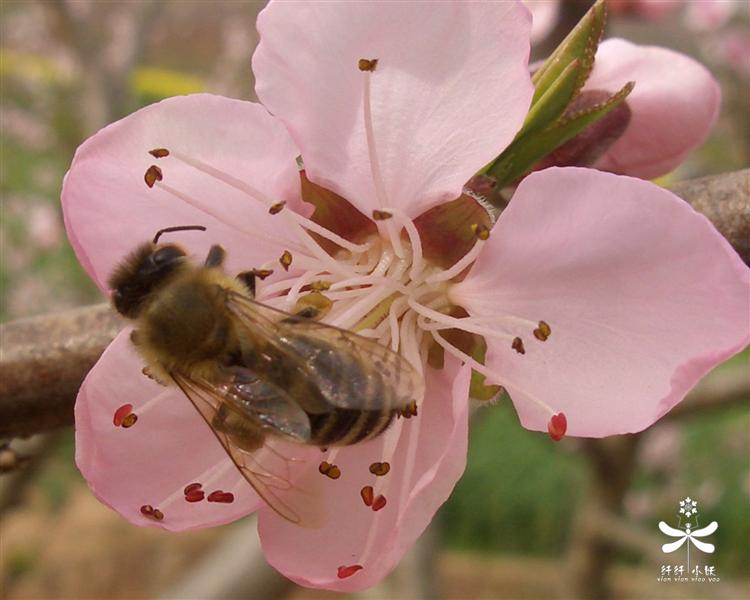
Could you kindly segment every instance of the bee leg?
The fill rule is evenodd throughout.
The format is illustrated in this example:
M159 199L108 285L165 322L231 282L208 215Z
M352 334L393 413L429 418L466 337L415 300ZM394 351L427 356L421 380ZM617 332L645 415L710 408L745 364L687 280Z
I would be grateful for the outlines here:
M256 288L256 274L252 271L245 271L238 274L236 278L245 285L251 297L255 298Z
M129 337L131 342L134 346L138 346L139 344L140 335L138 331L138 330L133 329L135 330L132 330Z
M223 262L226 255L226 252L222 246L218 245L212 245L209 251L204 263L206 267L217 267L221 266Z

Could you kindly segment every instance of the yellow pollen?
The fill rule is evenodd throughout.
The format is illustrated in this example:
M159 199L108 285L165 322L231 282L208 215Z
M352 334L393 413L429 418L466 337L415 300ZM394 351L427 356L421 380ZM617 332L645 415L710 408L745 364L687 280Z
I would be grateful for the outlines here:
M279 260L281 265L287 272L292 263L293 258L291 252L285 250Z
M479 240L485 241L489 238L490 232L489 228L484 225L475 223L471 225L472 231Z
M546 341L549 337L551 333L551 329L549 325L544 321L539 321L538 328L534 329L533 333L536 339L540 341Z
M384 221L389 219L393 216L390 212L379 210L373 210L372 216L375 221Z
M374 71L378 63L378 59L365 59L363 58L358 60L358 67L360 71L370 71L370 72Z

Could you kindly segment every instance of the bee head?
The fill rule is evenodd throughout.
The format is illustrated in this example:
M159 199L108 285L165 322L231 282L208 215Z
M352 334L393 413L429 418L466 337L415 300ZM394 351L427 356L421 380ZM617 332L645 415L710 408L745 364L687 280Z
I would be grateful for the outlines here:
M108 284L112 292L112 301L116 310L125 317L136 318L140 313L152 293L166 281L186 263L186 253L181 247L171 244L158 245L150 241L138 247L117 267L108 280Z

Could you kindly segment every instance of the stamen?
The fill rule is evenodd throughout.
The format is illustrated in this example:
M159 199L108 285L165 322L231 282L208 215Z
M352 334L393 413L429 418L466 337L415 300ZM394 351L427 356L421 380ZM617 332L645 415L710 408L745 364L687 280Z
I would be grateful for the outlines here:
M489 237L490 233L490 229L486 226L482 224L475 224L477 223L471 225L471 228L478 240L486 241Z
M417 280L423 269L424 265L423 254L420 235L412 219L407 216L404 212L399 209L392 208L388 208L389 212L398 217L401 223L405 229L410 240L412 253L412 263L409 276L412 281Z
M324 461L319 464L319 472L324 475L334 480L338 479L341 475L340 469L337 465Z
M222 503L232 503L234 500L234 494L230 492L225 492L222 490L217 490L210 493L207 498L207 502Z
M237 222L230 222L225 217L211 209L202 205L198 202L189 196L167 184L160 182L155 185L156 187L165 191L181 200L192 207L212 217L221 223L238 231L238 229L247 235L252 237L256 241L259 239L277 246L279 242L278 238L273 238L258 230L254 230L247 227L244 223L240 226ZM304 255L306 254L303 247L290 242L289 246L298 253Z
M388 204L376 147L373 128L371 101L371 81L372 71L377 64L377 59L367 60L362 58L359 64L369 67L363 71L363 111L366 140L370 161L370 168L376 197L381 207L387 206Z
M358 564L348 566L342 565L337 568L337 577L340 579L344 579L349 577L353 575L358 571L363 569L363 565Z
M525 354L525 348L523 342L523 340L519 337L515 337L513 340L511 348L516 351L518 353L522 355Z
M153 187L157 181L162 181L163 177L162 171L159 167L155 165L151 165L146 171L144 175L144 180L146 184L149 188L153 188Z
M374 221L384 221L392 218L392 213L382 210L373 210L372 215Z
M190 503L201 502L205 497L205 493L202 488L202 483L192 483L185 487L184 492L185 500Z
M533 330L533 336L540 341L546 341L549 337L551 333L551 329L549 325L544 321L539 321L537 328Z
M426 331L434 331L451 328L456 328L484 336L515 341L514 336L491 329L482 327L475 325L467 318L458 318L436 311L425 306L410 298L409 305L412 309L423 317L431 319L434 323L427 323L420 319L420 327Z
M477 241L469 252L449 269L440 272L428 277L425 279L426 283L433 283L450 280L458 275L462 272L474 262L481 251L486 242L478 238Z
M516 385L505 377L501 377L471 357L449 343L434 330L431 334L434 340L448 352L460 360L465 364L470 365L472 369L485 376L488 384L492 383L506 387L513 387L520 390L524 387ZM556 414L554 410L547 404L541 400L524 390L524 395L534 402L552 416Z
M552 416L548 424L548 432L553 441L559 441L563 438L567 430L567 420L564 413L561 412Z
M273 205L269 208L269 212L271 215L275 215L282 211L285 206L286 202L281 201Z
M374 71L378 63L378 59L365 59L363 58L358 60L358 67L360 71Z
M385 497L381 494L374 499L372 503L372 510L376 512L384 508L387 502Z
M288 292L285 297L284 302L290 308L296 304L303 287L309 284L320 274L319 271L307 271L301 276L297 278L294 284L290 287Z
M291 253L287 250L285 250L279 260L281 265L287 272L292 263L293 257Z
M296 233L301 242L312 252L317 256L320 252L313 250L311 244L328 256L307 233L302 227L314 232L355 253L365 252L369 249L368 245L353 244L336 234L301 215L293 211L284 211L282 215L298 227ZM253 199L262 203L270 209L279 203L270 198L254 187L239 179L199 160L191 158L179 152L173 152L172 156L178 160L206 174L215 178L229 186L248 195Z
M170 155L169 150L165 148L156 148L151 150L148 153L152 155L153 157L158 158L162 158Z
M387 462L373 462L369 468L369 472L377 476L385 476L390 470L390 464Z
M360 491L361 498L366 506L371 507L373 503L374 497L374 492L373 487L368 485L363 487Z

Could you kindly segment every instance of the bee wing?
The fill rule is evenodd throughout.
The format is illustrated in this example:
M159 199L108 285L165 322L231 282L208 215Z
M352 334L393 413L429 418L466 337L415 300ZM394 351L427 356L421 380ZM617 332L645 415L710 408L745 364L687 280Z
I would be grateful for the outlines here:
M293 362L299 372L316 386L330 404L341 408L363 410L392 409L402 408L410 402L421 399L424 393L424 384L420 375L405 358L374 340L334 326L290 314L257 302L250 298L230 291L228 306L242 326L252 335L259 335L283 354L286 359ZM347 373L362 374L361 364L371 366L365 377L347 377ZM388 393L372 393L374 386L388 386Z
M302 488L292 483L299 460L285 456L282 452L276 449L274 440L267 440L260 448L251 451L240 448L231 439L230 435L214 426L215 419L221 408L229 406L236 416L244 414L246 418L250 418L238 408L235 402L225 402L229 396L226 391L204 380L198 380L179 373L172 373L172 377L178 386L188 398L209 426L239 471L265 503L281 516L294 524L306 527L317 527L322 519L322 508L316 500L319 496L314 487L315 480L306 477L307 484Z

